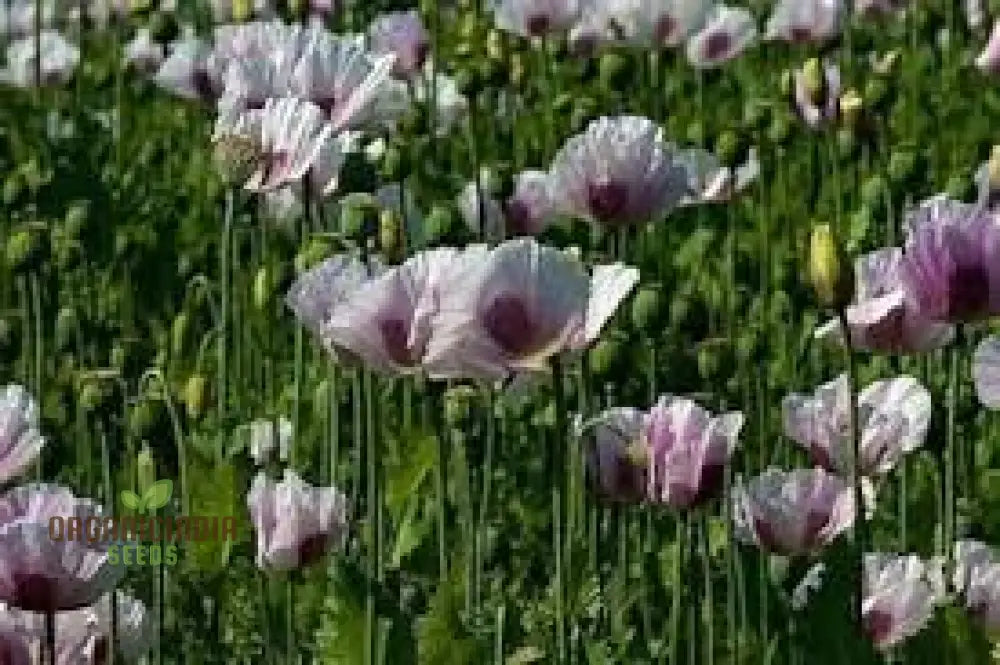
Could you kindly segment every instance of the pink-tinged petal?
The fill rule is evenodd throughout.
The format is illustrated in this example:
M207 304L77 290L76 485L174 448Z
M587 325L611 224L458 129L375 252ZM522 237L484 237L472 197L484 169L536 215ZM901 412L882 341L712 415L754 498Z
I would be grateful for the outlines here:
M771 468L750 481L748 485L739 484L733 494L734 524L737 536L744 542L756 545L770 553L788 556L813 554L852 526L855 518L853 489L839 478L819 468L786 472Z
M302 274L294 281L286 296L286 303L298 319L315 334L319 334L323 324L329 317L336 306L342 303L352 296L361 285L383 273L386 269L377 258L372 258L368 264L353 255L341 254L329 258Z
M294 471L286 469L282 480L276 483L262 472L256 476L247 497L248 506L257 537L257 566L265 569L292 570L316 563L328 552L338 548L347 534L347 498L334 487L314 487L304 482Z
M538 235L548 227L556 215L554 199L549 176L545 171L527 170L518 174L515 179L514 191L504 205L504 213L506 232L510 235Z
M686 54L689 61L694 67L701 69L716 68L738 56L757 41L758 33L753 16L750 12L742 8L736 8L723 5L715 5L707 17L704 26L687 41Z
M825 41L834 37L838 34L844 9L844 0L780 0L768 21L765 31L765 40L780 40L798 44Z
M937 564L930 562L926 563L913 555L903 556L878 553L865 555L864 561L864 594L862 609L865 630L876 647L883 650L898 645L924 628L931 619L936 608L946 598Z
M639 282L640 274L637 268L618 263L610 265L598 265L593 268L590 284L590 295L587 303L585 324L581 335L577 335L572 344L577 348L583 348L596 341L605 325L614 315L620 306Z
M592 436L592 446L587 457L588 469L595 491L605 500L633 503L641 502L645 496L646 482L646 449L643 440L643 426L644 414L639 410L629 407L619 407L603 412L588 427Z
M218 99L222 91L221 72L213 59L212 52L209 46L196 38L189 38L174 44L167 57L161 64L154 78L155 84L171 93L186 99L208 102Z
M39 456L46 442L39 429L39 411L37 403L21 385L10 384L0 390L0 486L23 474Z
M992 336L985 339L978 345L974 355L972 366L972 374L977 395L981 403L990 408L1000 408L1000 337Z
M395 56L393 71L395 76L410 79L419 74L430 53L430 38L417 9L404 12L392 12L376 17L369 28L368 34L372 49L377 54L391 54Z
M431 323L437 314L441 281L459 259L456 250L438 249L416 255L401 265L362 285L339 306L335 308L323 326L322 335L331 347L345 349L372 368L385 373L412 373L421 370L421 361L431 333Z
M467 183L458 196L456 203L459 211L469 230L477 237L487 240L496 241L502 238L504 231L504 212L499 202L493 198L489 196L488 192L493 181L493 174L484 168L478 182L474 180Z
M494 12L496 23L500 29L527 37L541 37L550 34L569 30L579 18L582 0L500 0L494 4Z
M1000 21L997 21L992 28L989 39L984 49L976 59L975 64L981 71L987 74L996 74L1000 73Z

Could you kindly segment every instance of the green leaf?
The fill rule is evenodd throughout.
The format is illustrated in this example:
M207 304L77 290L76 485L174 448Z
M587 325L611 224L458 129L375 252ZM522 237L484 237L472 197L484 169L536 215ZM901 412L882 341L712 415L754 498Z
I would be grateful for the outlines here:
M142 500L146 510L151 511L158 509L164 506L169 502L172 495L172 481L168 479L163 479L152 484L143 496Z
M137 494L129 490L124 490L119 494L123 505L130 510L138 510L142 500L140 498Z

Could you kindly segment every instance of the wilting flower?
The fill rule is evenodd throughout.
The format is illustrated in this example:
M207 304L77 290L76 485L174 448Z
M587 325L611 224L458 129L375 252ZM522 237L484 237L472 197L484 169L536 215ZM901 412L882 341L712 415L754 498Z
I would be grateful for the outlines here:
M339 546L347 534L347 498L334 487L314 487L306 483L292 470L286 468L282 482L276 483L262 472L256 476L247 497L251 519L257 535L257 564L260 568L279 570L291 570L315 563L327 552Z
M798 555L815 553L853 525L856 514L852 488L839 477L819 468L786 472L770 467L762 474L752 479L748 486L738 485L734 493L734 521L738 538L749 544L753 544L770 553L781 555Z
M503 206L506 230L509 235L537 235L546 229L556 216L554 198L551 188L549 175L544 171L527 170L516 175L514 183L514 190Z
M820 42L833 38L838 34L844 7L844 0L780 0L768 21L765 31L765 40L780 40L795 43Z
M255 167L245 185L245 189L256 192L271 191L301 181L321 160L330 159L336 164L338 159L323 156L328 151L340 152L341 146L331 127L325 123L321 109L310 102L292 98L268 99L263 109L244 112L234 117L220 116L214 137L217 142L233 135L248 138L256 143L258 151ZM324 186L323 191L336 186L336 177Z
M561 250L540 245L531 238L518 238L506 242L475 261L467 261L447 279L440 295L440 305L426 353L425 362L429 374L436 378L454 378L503 379L517 372L546 371L550 358L564 352L583 349L596 339L604 325L638 281L638 270L621 264L598 266L590 277L579 259Z
M45 440L39 430L39 412L37 403L21 385L10 384L0 390L0 485L6 483L22 474L38 457L45 444Z
M56 662L60 665L91 665L108 662L111 647L109 643L112 635L112 597L116 599L115 630L118 652L131 662L137 660L151 649L158 637L154 622L144 604L123 593L115 592L103 596L94 605L71 611L61 612L56 615L55 633L56 641ZM42 651L46 638L45 617L41 614L8 609L0 612L0 662L12 665L31 665L34 661L28 655Z
M568 139L556 156L549 171L550 187L556 207L562 212L607 226L621 226L654 221L671 211L688 192L688 171L675 147L664 140L662 129L646 118L635 116L601 117L591 123L584 132Z
M7 67L0 72L0 81L21 87L32 87L36 85L60 85L69 81L79 63L80 57L79 49L64 38L57 31L45 30L40 35L40 41L37 45L33 36L20 39L10 44L7 49ZM40 54L40 82L36 81L36 68Z
M712 5L711 0L617 0L610 3L611 21L618 27L625 41L638 46L651 46L674 47L681 45L688 37L703 26L709 15Z
M730 7L723 5L715 5L705 19L705 25L688 40L686 48L687 57L693 66L700 69L715 68L738 56L757 40L758 34L752 13L744 9Z
M713 496L721 489L725 468L737 444L737 438L743 423L742 413L734 412L715 417L692 400L664 395L647 414L632 408L614 408L600 415L593 424L594 448L589 459L591 473L598 491L604 497L613 500L671 505L676 508L689 508Z
M932 617L936 606L945 599L945 587L943 573L937 562L925 562L913 554L904 556L881 553L869 553L864 556L863 596L862 611L864 630L877 648L886 649L893 647L916 634L925 627Z
M222 76L224 72L220 71L218 63L209 45L196 37L190 36L172 44L166 59L162 63L154 78L156 84L171 93L185 99L200 101L208 103L217 101L222 92Z
M102 539L87 539L87 520L101 519L101 510L91 500L75 498L68 489L50 485L19 486L0 498L0 595L0 601L23 610L43 613L78 609L93 603L116 584L125 569L110 564L107 553L108 543ZM83 538L69 538L69 520L78 518Z
M954 543L954 553L956 565L953 576L953 583L970 614L988 630L992 632L1000 630L1000 565L987 545L977 541L964 540Z
M165 51L164 46L153 41L149 28L142 27L138 29L134 38L125 47L125 60L137 71L143 74L150 75L154 74L162 63L165 57Z
M682 159L687 164L690 192L681 201L682 206L727 202L744 190L757 179L760 173L760 166L756 148L750 148L745 163L735 166L722 166L718 157L705 150L695 149L684 151Z
M397 119L408 106L408 97L405 84L392 78L391 74L396 59L395 55L373 55L366 50L363 35L351 36L327 36L313 39L305 49L293 72L291 86L296 96L310 100L324 112L335 131L387 126Z
M256 464L263 465L272 459L276 450L281 461L287 461L292 442L293 432L293 425L286 417L280 417L275 420L265 418L252 421L249 425L249 454Z
M300 322L315 334L319 335L323 325L329 318L334 308L352 296L362 284L384 271L383 266L375 258L367 265L355 256L344 254L340 254L327 259L299 276L292 284L286 296L286 302Z
M930 392L914 378L905 376L890 380L876 381L862 391L857 400L857 422L860 445L860 474L867 476L885 474L891 470L907 452L911 452L922 445L929 429L932 408ZM845 374L819 387L813 395L790 394L782 403L785 434L809 451L814 463L828 470L850 478L852 474L853 443L850 431L851 404L849 382Z
M794 71L794 99L795 109L809 128L818 129L836 120L840 111L841 80L839 68L832 62L821 63L818 59L810 59L803 68Z
M939 195L921 203L907 218L907 231L902 270L915 308L932 320L955 323L972 321L1000 313L1000 224L995 214L977 205L964 203Z
M881 249L859 257L855 262L855 297L846 310L852 349L891 353L916 353L929 351L947 345L954 338L954 327L948 324L933 322L917 308L915 303L908 297L902 268L903 254L899 247ZM843 343L845 338L841 321L833 318L816 331L817 337L836 340Z
M418 371L431 334L431 322L437 311L443 281L463 272L460 267L465 261L474 262L472 255L484 259L486 249L479 247L461 253L449 248L426 251L415 256L358 287L342 304L333 308L330 317L324 324L321 333L325 343L335 348L345 349L369 366L385 373L412 373ZM455 282L452 288L461 289L461 282Z
M542 37L548 34L570 30L580 14L580 0L498 0L494 9L496 24L500 29L528 37Z
M1000 21L997 21L992 28L988 41L984 49L976 59L975 63L978 68L985 73L990 74L996 74L1000 73Z
M412 78L421 72L430 52L430 37L417 10L412 10L405 12L393 12L381 15L375 18L368 30L369 41L373 52L380 55L389 54L395 55L393 73L397 76L408 79Z

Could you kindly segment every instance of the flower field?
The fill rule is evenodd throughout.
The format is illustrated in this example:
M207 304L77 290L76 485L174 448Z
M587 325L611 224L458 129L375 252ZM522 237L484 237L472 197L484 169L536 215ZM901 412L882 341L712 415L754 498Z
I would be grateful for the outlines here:
M1000 2L969 0L605 0L106 0L4 0L0 15L0 665L194 664L467 665L986 664L1000 662L1000 334Z

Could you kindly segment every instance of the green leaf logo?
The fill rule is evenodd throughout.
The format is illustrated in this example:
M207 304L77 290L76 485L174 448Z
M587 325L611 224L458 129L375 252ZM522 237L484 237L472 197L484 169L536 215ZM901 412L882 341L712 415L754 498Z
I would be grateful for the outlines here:
M124 490L119 494L123 505L130 510L138 510L141 503L141 500L139 496L130 490Z
M170 500L172 493L172 481L168 479L164 479L156 482L150 486L143 496L142 501L144 509L150 513L166 505Z

